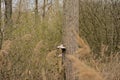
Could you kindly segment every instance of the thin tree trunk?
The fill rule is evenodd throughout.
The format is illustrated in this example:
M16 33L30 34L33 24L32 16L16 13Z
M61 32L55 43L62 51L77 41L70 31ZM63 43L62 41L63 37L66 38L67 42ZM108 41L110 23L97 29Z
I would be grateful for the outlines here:
M1 27L1 19L2 15L1 10L1 0L0 1L0 29Z
M38 0L35 0L35 25L39 24L38 23Z
M10 26L12 19L12 0L5 0L5 22L6 26L4 27L8 27L9 24Z
M67 51L66 49L66 54L74 54L77 49L78 49L78 45L75 39L75 37L72 31L72 30L76 30L74 31L79 32L79 0L64 0L64 18L63 33L63 43L66 47ZM75 78L74 71L70 62L65 58L64 60L65 68L66 79L64 80L76 80Z
M9 38L11 36L12 28L11 30L12 26L12 0L4 0L5 2L5 11L4 16L5 14L5 19L4 19L5 21L5 25L4 29L5 35L5 39Z
M19 0L18 9L18 14L17 18L16 23L19 23L21 15L21 5L22 1L20 0Z
M46 0L44 0L43 7L43 15L42 16L44 20L46 12L46 10L45 12L46 6Z
M2 24L1 26L2 21L2 17L1 4L1 0L0 1L0 51L2 49L3 37Z

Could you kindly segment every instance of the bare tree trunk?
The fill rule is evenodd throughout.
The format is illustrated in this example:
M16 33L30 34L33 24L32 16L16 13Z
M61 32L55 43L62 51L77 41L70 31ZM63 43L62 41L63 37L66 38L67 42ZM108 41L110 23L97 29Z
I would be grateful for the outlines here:
M43 7L43 15L42 16L44 20L46 12L46 10L45 12L46 6L46 0L44 0Z
M38 23L38 0L35 0L35 25L39 24Z
M72 31L73 29L77 32L79 32L79 0L64 0L64 18L63 33L63 43L66 47L67 51L66 49L66 54L74 54L75 52L76 50L77 52L78 46L78 45L75 39L75 37ZM66 79L64 80L76 80L75 78L74 71L70 62L65 58L64 61L65 65L65 69Z
M1 0L0 1L0 29L1 27L1 19L2 15L1 10Z
M11 33L10 35L12 28L11 30L12 26L12 0L4 0L5 2L5 14L4 12L5 16L5 20L4 18L5 22L5 29L4 27L5 35L6 37L10 37Z
M1 4L1 0L0 1L0 50L2 48L3 36L2 26L1 25L2 21L2 17Z
M19 23L21 15L21 5L22 1L20 0L19 0L18 7L18 14L17 18L16 23Z
M5 0L5 22L6 26L4 27L8 27L9 24L10 26L12 19L12 0Z

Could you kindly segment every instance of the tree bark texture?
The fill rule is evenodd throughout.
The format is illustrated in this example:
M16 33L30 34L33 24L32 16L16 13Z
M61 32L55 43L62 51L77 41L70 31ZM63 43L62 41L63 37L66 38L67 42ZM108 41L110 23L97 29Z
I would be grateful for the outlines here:
M73 35L73 30L77 32L79 32L79 0L64 0L64 16L63 31L63 43L66 47L66 54L74 54L77 49L78 49L78 45L75 39L76 38L74 34ZM64 80L76 80L75 78L74 71L70 62L65 58L63 62L65 65L65 69L66 79Z

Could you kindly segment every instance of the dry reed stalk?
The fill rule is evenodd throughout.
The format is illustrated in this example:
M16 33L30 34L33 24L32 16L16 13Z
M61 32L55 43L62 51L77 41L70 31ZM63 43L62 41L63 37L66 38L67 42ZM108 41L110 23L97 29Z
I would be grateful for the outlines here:
M43 67L41 71L42 72L42 76L43 80L47 80L46 75L45 69Z
M39 41L36 45L34 49L34 53L39 53L40 50L42 46L43 46L42 41Z
M72 55L66 55L66 56L72 63L74 69L78 71L78 73L76 74L79 78L81 80L104 80L97 71L96 71L87 65L83 62L79 60L79 59Z
M102 57L105 56L105 53L108 49L108 45L104 45L102 42L101 47L101 52L100 53Z

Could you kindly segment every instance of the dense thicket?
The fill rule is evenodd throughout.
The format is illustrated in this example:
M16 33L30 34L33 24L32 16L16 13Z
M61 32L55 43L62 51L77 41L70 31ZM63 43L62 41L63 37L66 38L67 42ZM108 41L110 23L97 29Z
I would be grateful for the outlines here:
M35 6L35 3L29 2L32 0L17 0L17 2L13 1L12 14L9 10L10 13L9 18L13 20L6 25L9 27L4 28L6 23L5 20L7 16L5 16L4 11L4 1L2 0L1 4L0 21L0 55L0 80L63 80L63 69L62 62L61 58L58 58L58 55L62 52L56 49L56 47L60 44L62 43L62 28L64 19L63 14L63 7L62 0L43 0L46 2L44 3L38 1ZM120 67L119 69L120 63L120 59L119 55L120 51L120 0L80 0L80 4L79 9L80 9L79 18L80 26L79 24L80 33L79 33L82 38L89 44L93 54L90 54L89 58L85 59L87 64L89 65L99 72L101 72L105 79L108 80L120 80ZM102 57L100 57L96 59L96 55L98 55ZM106 56L106 55L110 55L111 56ZM74 72L77 73L77 71ZM38 0L33 0L36 1Z

